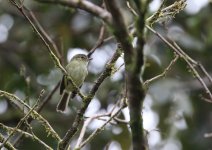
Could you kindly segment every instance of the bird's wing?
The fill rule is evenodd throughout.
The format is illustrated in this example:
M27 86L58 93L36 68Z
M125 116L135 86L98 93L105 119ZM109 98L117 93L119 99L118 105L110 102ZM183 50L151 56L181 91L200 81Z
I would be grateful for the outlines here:
M65 88L65 76L64 74L60 83L60 96L62 94Z

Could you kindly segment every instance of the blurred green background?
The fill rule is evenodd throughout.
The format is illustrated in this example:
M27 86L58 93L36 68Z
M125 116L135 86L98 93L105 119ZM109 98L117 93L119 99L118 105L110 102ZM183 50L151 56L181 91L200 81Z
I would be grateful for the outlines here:
M172 68L165 77L151 83L147 92L143 107L144 127L148 132L149 146L151 150L208 150L212 149L212 139L203 137L205 133L212 133L212 104L204 101L199 97L205 93L199 82L190 74L186 63L180 59ZM15 7L5 0L0 0L0 90L4 90L15 94L19 97L25 100L32 106L38 97L41 90L45 89L45 97L56 85L60 81L62 74L54 65L52 60L49 55L45 46L32 29L30 25ZM98 38L100 29L102 24L101 20L84 11L61 6L57 5L43 4L32 1L24 1L24 5L28 8L33 11L38 20L50 37L54 40L63 56L64 65L75 53L85 53L93 47ZM187 0L188 4L185 10L176 15L175 19L166 21L167 31L159 22L153 26L156 30L164 35L167 33L169 37L177 41L187 54L197 61L202 63L210 74L212 71L211 63L212 57L212 3L208 1L197 1ZM86 116L91 116L100 113L108 112L117 101L123 87L124 73L122 67L119 71L106 80L101 86L93 101L86 112ZM166 46L161 40L151 33L147 34L147 43L145 47L146 63L146 68L144 74L144 80L149 79L161 73L168 65L173 58L173 51ZM108 125L102 133L101 133L87 145L83 148L95 150L104 149L110 144L109 149L113 150L117 150L121 149L126 150L130 149L131 144L129 126L124 124ZM66 115L57 113L55 108L60 97L58 90L40 113L46 118L62 138L72 123L81 102L79 97L70 103L70 109ZM89 74L82 88L83 93L87 93L111 56L115 52L116 44L114 40L110 40L95 51L96 52L92 55L93 59L89 66ZM5 99L0 98L0 122L6 125L14 127L24 115ZM47 136L40 124L35 121L32 122L33 130L37 136L44 140L48 144L56 148L56 143L52 138ZM18 149L25 150L29 149L33 150L42 149L42 147L34 141L24 137L19 144ZM126 8L126 4L122 1L120 6L127 24L133 22L132 14ZM104 122L103 121L96 120L91 123L86 132L87 136ZM150 6L149 15L151 15L160 2L160 0L153 0ZM126 107L120 117L129 121L128 110ZM117 65L118 68L123 62L123 58L119 58ZM76 145L77 134L71 145ZM205 80L210 90L212 84ZM108 30L104 38L111 36ZM100 1L92 0L96 4L101 5ZM173 3L173 0L169 0L167 5ZM5 132L0 129L1 134Z

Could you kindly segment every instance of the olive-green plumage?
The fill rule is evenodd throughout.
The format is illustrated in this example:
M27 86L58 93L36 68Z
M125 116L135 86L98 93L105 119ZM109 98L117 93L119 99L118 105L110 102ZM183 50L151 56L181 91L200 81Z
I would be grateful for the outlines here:
M81 87L88 73L87 67L88 65L89 59L86 55L82 54L77 54L72 58L65 68L66 68L67 73L69 77L71 77L74 82L77 86L77 87ZM57 106L57 109L55 109L59 112L65 112L66 108L67 108L70 97L72 98L76 95L76 91L74 91L74 88L70 81L68 81L67 77L63 76L60 86L60 94L62 94L61 98Z

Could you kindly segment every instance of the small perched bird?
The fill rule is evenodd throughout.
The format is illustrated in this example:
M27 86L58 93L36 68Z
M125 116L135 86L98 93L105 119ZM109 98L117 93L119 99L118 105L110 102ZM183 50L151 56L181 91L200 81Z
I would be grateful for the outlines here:
M88 73L88 68L87 70L88 63L90 59L87 55L81 54L77 54L72 58L65 68L67 72L68 76L70 76L76 85L76 86L80 88L82 85ZM57 106L56 110L59 112L60 112L64 113L68 105L68 104L70 97L73 98L75 97L76 93L76 91L74 91L74 87L72 84L65 75L64 75L61 81L60 86L60 94L62 94L61 98Z

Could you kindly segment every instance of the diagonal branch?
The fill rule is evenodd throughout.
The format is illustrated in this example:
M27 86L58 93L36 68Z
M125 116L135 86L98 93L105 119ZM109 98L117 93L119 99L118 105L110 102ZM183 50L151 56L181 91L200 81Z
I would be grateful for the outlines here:
M120 56L121 55L121 51L119 47L118 47L116 51L113 56L109 62L106 66L104 70L96 81L95 84L90 91L88 95L84 100L82 105L75 118L74 122L71 127L66 133L66 134L63 138L61 142L60 141L58 149L60 150L63 150L68 148L69 143L73 137L79 129L79 126L83 120L83 116L88 106L93 98L99 87L107 77L109 77L111 74L116 61Z
M26 137L28 137L36 141L42 145L48 150L54 150L39 138L33 134L33 135L20 129L16 129L16 132L21 134L25 136ZM3 125L5 124L0 123L0 127L3 129L4 129L9 133L14 131L14 128ZM5 142L5 146L6 148L6 144Z
M167 72L171 70L172 66L176 63L179 58L179 55L176 55L172 60L170 63L165 69L162 73L152 78L145 81L144 84L146 86L148 86L149 83L154 81L165 76L166 76Z
M42 90L40 94L38 99L34 105L27 113L18 123L17 125L12 131L9 135L0 146L0 149L6 144L9 139L13 136L17 129L21 127L21 126L28 118L36 108L38 105L42 96L43 96L44 92L44 90Z
M16 150L16 148L12 146L14 145L10 144L12 143L6 142L4 146L6 148L9 150ZM4 136L0 133L0 141L2 144L3 140L4 142L5 140Z
M99 128L98 128L85 140L79 145L79 148L82 149L82 147L83 147L89 142L98 134L104 129L106 125L112 121L121 111L121 110L125 107L123 103L122 105L117 111L113 112L113 113L112 115L112 111L110 115L111 115L109 119Z
M195 78L197 78L200 83L203 87L206 93L209 97L209 99L205 98L203 98L205 101L206 99L206 101L211 103L212 101L212 94L211 92L202 78L197 70L196 70L195 66L199 66L199 67L203 73L207 76L207 78L211 79L211 78L204 68L185 53L176 42L172 41L171 42L173 43L171 43L164 37L159 33L149 26L147 25L145 26L153 33L157 36L167 45L180 57L187 63L193 74Z
M36 110L39 114L43 109L45 105L46 107L46 105L51 99L53 95L56 91L58 88L60 84L60 82L57 83L57 84L53 89L45 98L41 103ZM21 140L24 135L24 134L19 133L21 134L16 138L14 143L13 144L13 145L17 145ZM21 129L23 132L28 130L27 126L25 125L23 125ZM32 118L28 118L27 121L29 124L34 120Z
M96 5L89 1L85 0L35 0L35 1L43 3L54 4L58 4L63 6L68 7L78 8L86 11L93 14L94 15L100 18L106 22L107 23L111 23L111 17L110 13L106 10L102 8L97 5Z
M104 23L101 27L98 39L96 43L89 52L88 55L89 59L93 53L94 53L96 49L102 45L104 41L105 28Z
M67 71L65 69L61 64L59 59L54 53L52 48L56 48L55 47L54 45L50 46L49 43L52 44L51 41L52 43L51 39L49 42L49 38L51 37L45 37L48 35L45 33L43 33L42 29L40 25L41 24L38 24L37 20L31 11L26 8L23 4L19 4L15 1L13 0L9 0L21 13L27 20L30 24L35 32L45 45L46 46L49 53L54 63L61 71L66 77L67 75L69 80L75 89L76 91L82 99L84 99L84 95L80 92L80 90L77 86L73 80L69 75L68 77ZM57 49L55 49L53 50L57 52ZM47 41L45 40L48 39Z
M58 141L60 141L61 140L59 136L54 130L46 119L45 119L38 113L34 110L33 109L30 115L32 118L37 120L42 123L42 124L45 128L48 133L52 135L52 137L53 137ZM25 108L26 108L27 111L30 111L31 109L31 107L25 103L24 104L23 100L20 99L16 96L10 93L0 90L0 97L6 97L10 102L16 104L14 105L18 105L20 104Z

